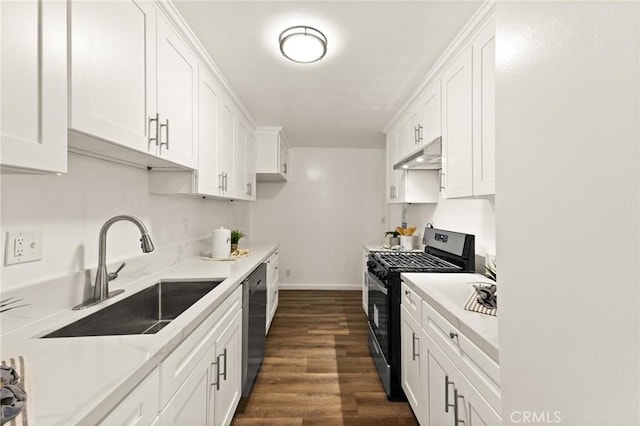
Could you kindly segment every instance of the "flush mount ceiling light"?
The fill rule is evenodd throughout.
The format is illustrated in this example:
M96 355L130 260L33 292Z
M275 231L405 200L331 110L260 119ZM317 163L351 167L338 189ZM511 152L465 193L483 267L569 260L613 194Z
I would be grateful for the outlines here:
M285 57L292 61L300 63L310 63L315 62L323 58L327 51L327 40L324 34L315 28L304 26L296 26L287 29L281 33L279 38L280 50Z

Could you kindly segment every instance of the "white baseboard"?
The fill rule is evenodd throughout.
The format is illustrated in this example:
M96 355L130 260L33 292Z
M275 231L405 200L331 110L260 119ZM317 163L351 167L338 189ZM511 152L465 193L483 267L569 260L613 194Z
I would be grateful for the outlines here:
M284 290L334 290L357 291L362 291L362 284L320 284L284 283L280 282L278 285L279 289Z

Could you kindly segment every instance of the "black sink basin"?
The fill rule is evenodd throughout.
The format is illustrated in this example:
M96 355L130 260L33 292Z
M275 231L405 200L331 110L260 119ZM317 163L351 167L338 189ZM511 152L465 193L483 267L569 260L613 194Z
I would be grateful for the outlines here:
M162 281L86 317L42 337L45 338L120 335L155 334L222 282L223 281L191 281L187 282L173 281Z

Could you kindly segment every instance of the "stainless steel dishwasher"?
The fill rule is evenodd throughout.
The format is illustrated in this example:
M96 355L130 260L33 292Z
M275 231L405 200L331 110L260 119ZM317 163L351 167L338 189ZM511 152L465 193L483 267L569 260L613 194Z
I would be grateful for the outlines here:
M243 345L242 396L247 398L250 394L262 363L264 355L266 338L265 332L266 322L266 264L263 263L254 270L243 282Z

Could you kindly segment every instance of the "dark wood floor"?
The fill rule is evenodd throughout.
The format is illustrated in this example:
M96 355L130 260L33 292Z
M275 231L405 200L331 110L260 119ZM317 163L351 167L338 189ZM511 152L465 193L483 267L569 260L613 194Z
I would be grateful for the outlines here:
M388 401L384 392L368 349L366 318L362 310L361 293L356 291L280 291L280 304L268 335L264 362L249 400L241 402L232 425L320 425L324 426L341 425L418 425L407 403Z

